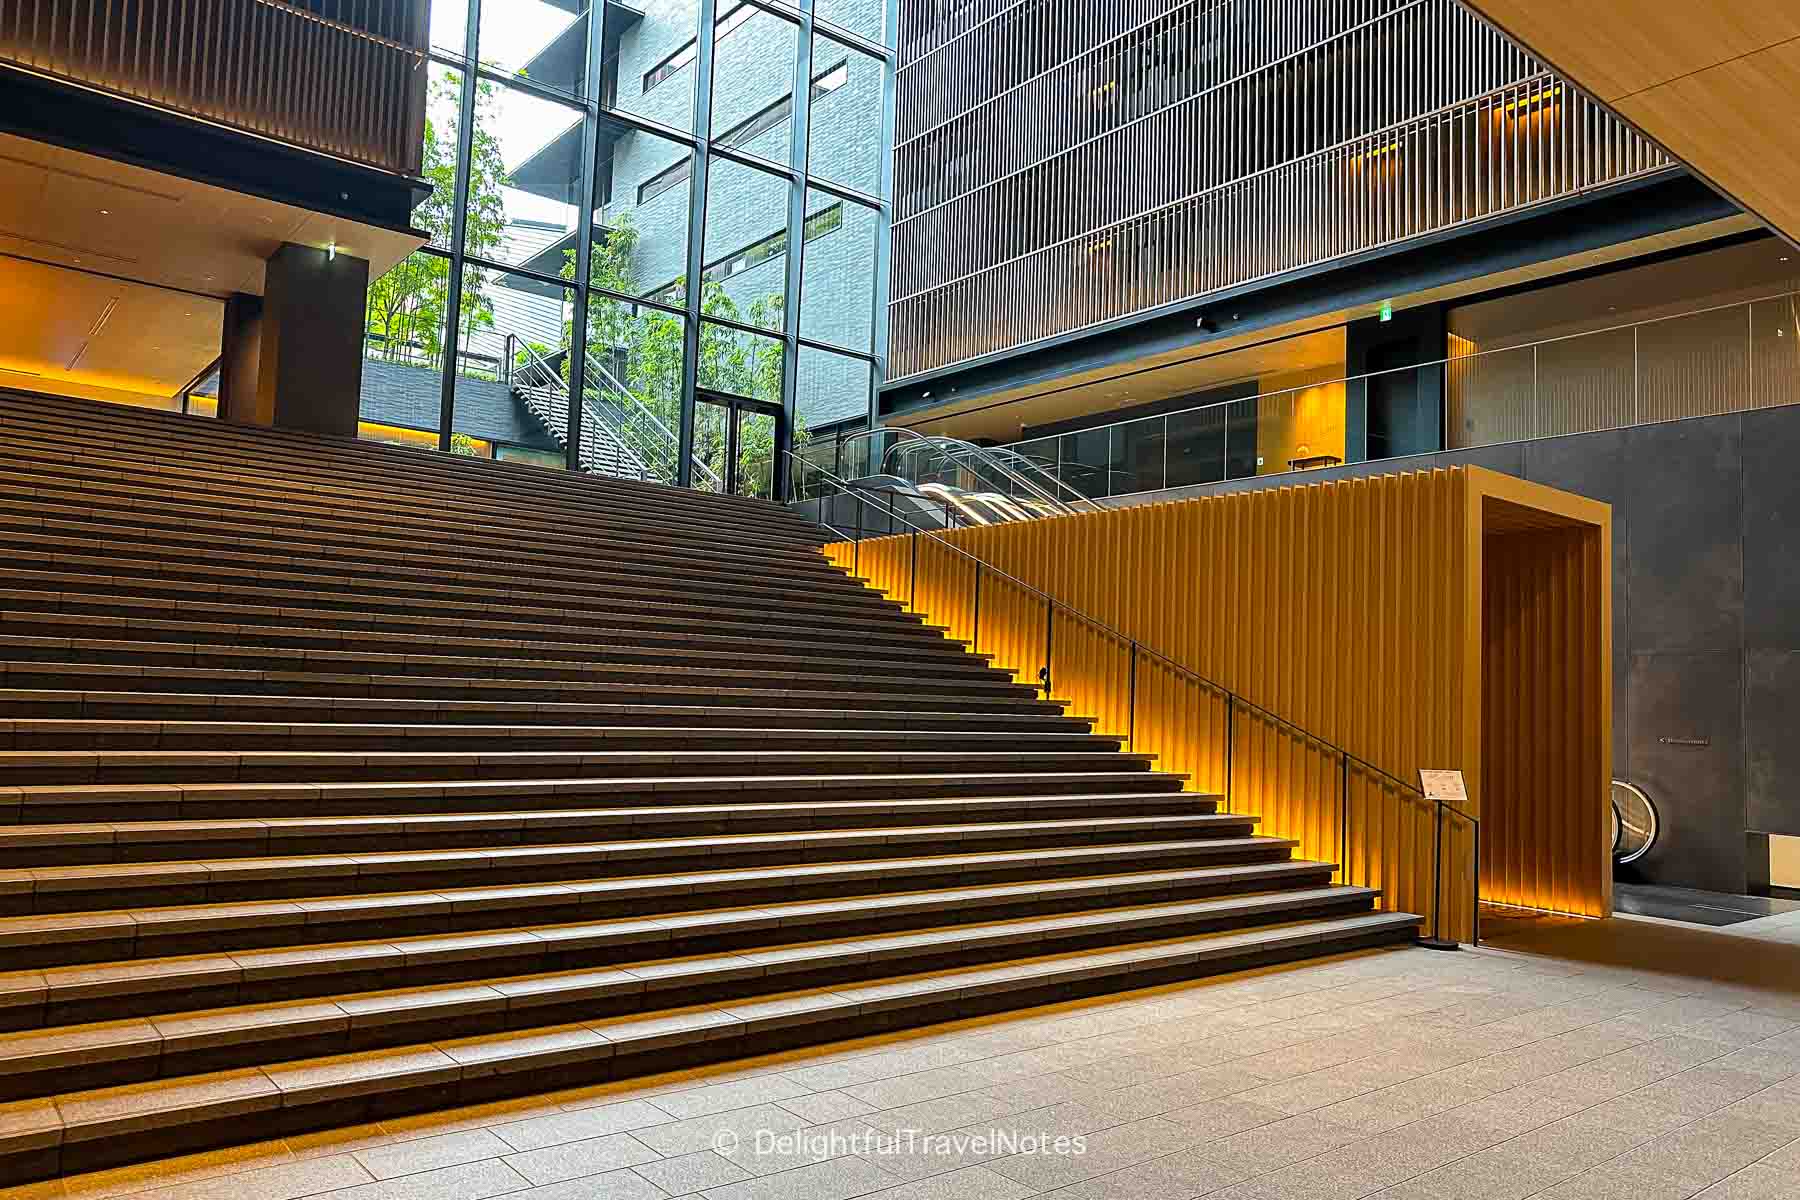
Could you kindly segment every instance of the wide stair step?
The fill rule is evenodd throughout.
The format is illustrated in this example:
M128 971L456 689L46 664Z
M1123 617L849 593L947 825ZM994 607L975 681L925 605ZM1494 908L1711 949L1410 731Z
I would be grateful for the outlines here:
M755 501L0 392L0 883L0 1184L463 1103L1412 940L1419 924L1325 863L1294 858L1296 843L1135 751L1128 736L1065 707L829 563L817 550L829 534L783 507Z

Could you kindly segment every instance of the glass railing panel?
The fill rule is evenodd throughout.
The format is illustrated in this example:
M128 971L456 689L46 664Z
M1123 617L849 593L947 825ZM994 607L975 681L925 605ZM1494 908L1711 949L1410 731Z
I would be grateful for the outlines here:
M1225 467L1226 436L1224 406L1214 406L1171 414L1166 419L1167 458L1166 486L1175 487L1219 482L1226 478Z
M1265 475L1335 466L1345 461L1345 382L1336 380L1263 393L1253 401L1242 402L1245 408L1254 403L1255 474Z
M1747 306L1734 306L1669 319L1641 326L1638 331L1638 420L1649 422L1738 411L1750 406L1750 315Z
M1122 471L1114 459L1109 426L1062 435L1059 440L1060 479L1090 498L1101 498L1124 493L1125 488L1114 486L1122 483Z
M1748 324L1751 346L1751 385L1749 402L1752 407L1769 407L1800 402L1800 296L1790 295L1752 304Z
M1446 445L1454 449L1520 440L1536 436L1535 371L1535 347L1528 346L1454 358L1446 364Z
M1258 399L1245 399L1224 405L1226 433L1226 476L1231 479L1252 477L1258 474L1260 461L1257 416Z
M1059 438L1047 437L1016 443L1008 448L1049 477L1061 482L1059 451Z
M1529 436L1540 437L1622 428L1635 422L1638 403L1636 361L1634 355L1635 329L1608 330L1541 344L1535 348L1534 387L1535 424Z
M1167 424L1163 417L1155 416L1112 426L1109 441L1109 456L1117 466L1115 495L1142 491L1158 490L1166 486Z

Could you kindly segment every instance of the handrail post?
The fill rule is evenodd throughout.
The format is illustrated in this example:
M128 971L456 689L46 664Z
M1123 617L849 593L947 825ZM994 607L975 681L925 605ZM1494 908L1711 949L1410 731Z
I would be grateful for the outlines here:
M1482 857L1481 856L1481 825L1477 819L1473 824L1472 893L1471 924L1472 944L1478 946L1481 940L1480 931L1480 882Z
M860 576L860 545L863 535L864 509L865 500L860 491L855 494L857 505L856 522L853 552L853 574Z
M915 614L918 612L916 603L917 593L918 561L918 532L915 528L911 537L911 578L908 608Z
M1340 801L1339 820L1340 866L1342 881L1345 885L1351 885L1350 870L1349 822L1350 818L1349 791L1349 756L1347 751L1340 751Z
M1224 755L1224 810L1228 813L1232 811L1232 784L1234 756L1235 693L1227 691L1225 750Z
M1457 937L1445 938L1442 930L1443 900L1443 825L1448 805L1441 797L1431 797L1436 802L1433 811L1434 822L1433 837L1433 872L1431 881L1433 914L1431 936L1419 938L1419 945L1436 950L1452 951L1461 948ZM1476 914L1479 904L1477 882L1476 889Z
M1046 701L1051 698L1051 662L1053 639L1053 620L1055 608L1055 600L1046 598L1046 620L1044 664L1040 675Z
M977 559L974 572L973 595L973 627L971 641L971 653L978 653L979 649L981 583L983 564L981 560Z
M1128 676L1127 748L1135 753L1135 706L1137 686L1138 645L1134 640L1130 642Z
M1440 798L1434 811L1434 851L1432 883L1433 887L1433 936L1442 941L1442 831L1444 815L1443 803Z

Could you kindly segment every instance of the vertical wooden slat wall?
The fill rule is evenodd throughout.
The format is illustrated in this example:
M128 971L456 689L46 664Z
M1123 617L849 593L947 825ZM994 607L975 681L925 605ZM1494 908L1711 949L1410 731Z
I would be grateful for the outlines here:
M1568 798L1605 785L1611 770L1606 740L1588 735L1596 722L1611 722L1607 691L1610 669L1596 671L1585 648L1599 643L1609 560L1594 532L1573 528L1488 533L1483 545L1486 634L1484 641L1483 771L1489 800L1483 812L1483 892L1493 902L1584 915L1603 915L1605 859L1591 851L1597 840L1608 839L1604 809L1567 803Z
M835 544L827 555L902 602L912 596L916 544L918 609L1025 682L1037 684L1048 653L1052 694L1105 733L1123 736L1202 792L1222 792L1230 755L1232 808L1258 814L1266 832L1298 839L1300 855L1342 864L1340 878L1382 889L1390 907L1442 918L1444 933L1466 938L1473 924L1474 827L1455 819L1444 821L1415 794L1336 754L1333 745L1408 783L1422 767L1462 768L1471 782L1470 815L1484 819L1483 794L1504 792L1496 831L1484 830L1485 892L1508 902L1578 913L1597 912L1603 887L1579 865L1599 863L1600 802L1588 803L1600 751L1587 734L1609 724L1591 675L1600 620L1593 529L1553 531L1568 546L1554 552L1527 530L1488 563L1487 591L1469 573L1483 571L1480 498L1490 473L1459 468L1271 489L959 531L946 537L970 555L1056 598L1060 605L1047 632L1045 600L986 570L976 597L974 564L926 534ZM1478 653L1484 603L1514 614ZM1133 706L1131 639L1219 686L1210 687L1152 655L1138 655ZM1228 720L1223 687L1242 699ZM1445 864L1434 892L1433 861Z

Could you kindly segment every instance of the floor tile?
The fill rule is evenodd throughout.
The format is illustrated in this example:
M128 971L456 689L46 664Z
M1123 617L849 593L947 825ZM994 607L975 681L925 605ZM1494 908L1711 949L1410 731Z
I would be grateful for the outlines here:
M668 1195L679 1196L750 1178L749 1173L710 1149L638 1165L630 1169Z
M551 1183L628 1167L656 1159L658 1154L628 1134L620 1133L507 1155L503 1161L532 1183Z
M515 1149L487 1130L471 1130L442 1135L395 1142L388 1145L357 1151L352 1154L377 1180L500 1157Z
M754 1179L707 1189L703 1194L709 1200L847 1200L893 1185L893 1178L874 1165L857 1158L840 1158Z

